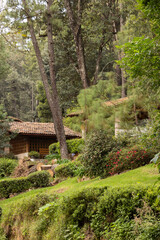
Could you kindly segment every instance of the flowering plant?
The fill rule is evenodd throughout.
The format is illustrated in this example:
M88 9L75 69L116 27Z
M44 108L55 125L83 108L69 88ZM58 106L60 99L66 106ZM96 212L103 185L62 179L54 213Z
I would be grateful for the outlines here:
M152 158L153 154L151 151L146 150L146 149L135 146L136 147L121 149L117 151L113 151L108 154L106 158L106 175L113 175L117 173L120 173L126 170L134 169L149 163Z

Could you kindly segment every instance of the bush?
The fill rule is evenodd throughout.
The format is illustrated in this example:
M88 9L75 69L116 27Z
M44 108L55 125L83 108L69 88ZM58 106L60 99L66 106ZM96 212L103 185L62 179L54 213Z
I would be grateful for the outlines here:
M57 162L57 164L63 164L71 162L71 160L67 159L58 159Z
M31 174L27 177L18 178L14 179L10 179L2 180L0 182L0 198L7 198L12 194L23 192L29 189L29 188L33 188L44 187L48 186L49 182L50 175L49 174L47 171L39 171L41 172L36 172Z
M9 153L4 153L0 155L0 158L4 158L11 159L18 160L18 157L16 156L11 152Z
M66 141L69 154L70 153L79 153L81 152L84 145L84 139L70 139L72 140L68 140ZM49 146L49 150L50 154L56 153L60 154L60 146L59 142L55 143L54 143Z
M11 175L11 174L15 168L18 164L18 161L11 159L4 158L0 158L0 177L5 177Z
M90 239L123 240L160 240L160 200L159 195L160 191L160 187L153 186L145 187L140 185L138 186L128 186L116 188L107 187L97 188L86 188L81 191L78 191L62 197L58 196L53 197L53 200L50 199L51 195L46 196L43 194L23 199L16 203L12 204L7 212L5 212L2 220L2 224L7 234L12 239L16 238L19 233L23 236L25 229L25 237L30 237L26 239L35 239L40 240L45 239L64 240L75 239L73 240L83 239L87 239L90 235ZM14 235L18 227L17 236ZM33 225L29 223L33 222Z
M62 164L59 166L55 168L55 173L56 177L60 177L62 178L69 177L73 177L74 175L75 165L71 162L63 164Z
M40 153L39 153L35 151L31 151L30 153L29 151L29 155L28 153L29 157L33 157L37 159L40 157Z
M1 227L0 230L0 240L7 240L7 239L5 235L4 231Z
M27 178L31 184L32 187L36 188L43 187L47 187L49 184L50 174L46 171L38 171L40 172L35 172L30 174Z
M41 239L38 236L35 238L36 232L37 231L33 228L35 227L34 225L35 223L33 219L38 216L38 212L39 208L46 204L55 200L57 196L56 194L51 194L41 193L27 197L21 198L17 203L16 201L11 204L10 207L7 212L3 217L3 221L2 225L5 230L6 235L11 239L18 239L22 236L24 237L20 239L23 239L27 237L27 239ZM14 227L14 231L9 227L12 226L17 222L19 223ZM32 229L32 233L33 235L28 234L29 229ZM25 226L23 229L23 224L25 221ZM17 237L16 232L18 232L18 236ZM14 220L17 218L17 221Z
M22 177L24 178L11 179L1 180L0 183L0 198L7 198L12 194L19 193L27 190L31 187L31 183L29 181L26 177Z
M106 163L104 158L112 149L115 145L112 136L108 135L107 134L105 131L100 130L93 133L90 136L87 140L85 146L84 152L82 158L82 164L83 162L85 169L86 167L86 173L87 175L96 177L97 176L104 176L105 167Z
M55 168L55 173L56 177L64 178L68 177L79 176L83 176L85 171L84 168L84 167L81 163L77 162L70 162L68 163L62 164L59 166Z
M45 228L45 232L49 226L53 229L58 225L58 233L55 238L56 240L75 239L87 239L88 235L92 236L92 239L104 239L108 240L110 239L129 240L141 239L146 240L151 239L158 240L160 235L159 206L160 201L159 196L159 187L146 188L142 186L137 187L109 188L106 187L102 188L88 188L79 192L79 191L68 196L65 196L56 203L44 206L40 210L41 213L40 218L49 223ZM45 236L49 236L51 240L55 232L53 231L52 234L47 233L47 235L43 236L45 240Z
M115 152L115 151L110 152L105 159L106 159L106 176L113 175L117 173L120 173L126 170L134 169L149 163L152 158L154 154L154 153L146 149L135 146L136 147L128 148L120 149L120 150Z
M45 156L45 160L46 159L50 161L54 159L60 159L60 154L56 153L58 154L54 153L56 154L50 154Z

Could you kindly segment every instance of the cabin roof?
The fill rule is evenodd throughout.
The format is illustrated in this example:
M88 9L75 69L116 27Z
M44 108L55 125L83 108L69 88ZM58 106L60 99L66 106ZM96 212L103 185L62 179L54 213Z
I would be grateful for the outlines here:
M120 98L115 100L111 100L103 103L107 106L116 106L123 103L129 99L128 97L123 97L125 98Z
M52 123L48 123L30 122L11 122L10 125L10 132L17 132L18 134L27 135L34 135L55 136L56 134L54 128L54 124ZM67 136L74 137L81 137L81 134L74 131L66 127L64 127L65 131L65 135Z

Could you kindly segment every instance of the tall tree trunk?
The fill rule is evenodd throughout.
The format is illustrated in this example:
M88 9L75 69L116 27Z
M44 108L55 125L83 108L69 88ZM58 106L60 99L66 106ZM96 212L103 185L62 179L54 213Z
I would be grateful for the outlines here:
M87 76L86 65L85 60L84 47L82 38L81 27L82 9L82 0L78 0L78 20L75 20L71 6L70 0L65 0L65 5L67 12L67 13L69 20L70 27L74 37L74 43L75 41L77 59L79 72L80 76L83 86L83 88L85 88L89 87L90 84L88 79Z
M121 94L122 98L127 96L126 83L125 73L123 68L121 68L121 72L122 84L122 90ZM122 4L120 1L120 31L122 31L123 27L123 18L121 13L122 11ZM122 51L119 53L120 57L119 55L120 61L123 57L123 52Z
M104 45L104 40L103 38L99 47L98 56L97 57L95 70L93 83L94 85L97 84L99 71L101 58L102 58L102 53Z
M68 156L68 152L67 147L65 134L62 117L62 113L60 108L59 103L58 95L56 85L55 63L54 45L52 31L51 14L50 10L50 6L51 6L53 1L52 0L48 0L48 6L47 23L47 27L48 45L49 61L50 77L52 89L53 97L54 119L54 123L57 129L57 138L59 139L61 152L61 156L63 156L63 158L67 158Z
M121 96L122 98L127 96L126 83L126 81L124 69L119 67L119 65L117 65L115 70L116 70L117 77L117 81L118 85L121 84L122 88L121 92ZM119 23L119 31L122 31L123 25L123 18L121 13L122 9L122 3L119 3L120 17L118 25ZM113 28L115 35L115 40L117 43L118 39L117 35L118 31L118 26L117 28L116 23L117 22L113 21ZM123 54L120 49L118 52L118 60L122 60L123 56Z
M50 73L52 85L52 91L50 91L50 87L48 81L47 74L46 74L42 58L37 39L35 33L31 17L30 16L26 0L23 0L24 9L26 13L27 17L27 21L32 41L36 55L39 68L41 76L45 90L47 98L52 114L52 115L54 122L54 126L57 138L60 143L61 151L61 157L64 158L68 158L68 152L66 143L65 138L64 128L62 120L62 114L59 106L58 97L55 80L54 65L54 51L50 49L53 48L52 29L52 28L50 21L50 17L48 13L48 17L47 27L48 41L49 58L50 66Z

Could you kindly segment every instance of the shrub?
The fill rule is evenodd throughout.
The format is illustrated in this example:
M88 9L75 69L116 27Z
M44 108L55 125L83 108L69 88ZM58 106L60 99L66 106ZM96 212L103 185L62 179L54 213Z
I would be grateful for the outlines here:
M84 167L81 163L77 162L70 162L68 163L62 164L59 166L55 168L55 171L56 177L64 178L68 177L79 176L83 176L85 171L84 168Z
M102 131L97 131L91 134L89 138L87 140L85 146L84 152L82 158L82 162L84 165L86 169L86 174L90 176L104 176L105 167L106 163L104 158L111 150L115 145L113 140L112 136L108 135L107 134L106 132L101 130Z
M113 175L117 173L120 173L126 170L134 169L149 163L152 158L154 154L153 152L146 149L135 146L136 147L131 148L127 148L121 149L118 151L113 151L108 154L106 158L106 176L111 175Z
M75 165L71 162L63 164L62 164L59 166L55 168L55 173L56 177L60 177L62 178L69 177L73 177L74 175Z
M72 140L68 140L66 141L67 145L67 146L69 153L79 153L81 152L84 145L84 139L70 139ZM54 143L49 146L49 150L50 154L56 153L60 154L60 146L59 142L55 143Z
M5 235L4 231L1 227L0 230L0 240L7 240L7 239Z
M11 153L4 153L0 155L0 159L1 158L13 159L18 160L17 155L16 157L13 153L9 152Z
M3 217L3 221L2 225L5 230L6 235L10 237L10 239L19 239L17 238L23 236L23 239L27 237L27 239L41 239L36 234L34 218L38 217L38 212L39 208L46 204L55 200L57 196L56 194L52 194L41 193L27 197L25 197L21 199L17 202L16 201L11 204L10 207L7 212ZM11 226L13 226L14 224L14 231L12 231ZM31 230L30 235L28 233L31 228ZM18 232L18 236L17 237L16 232ZM22 224L25 223L25 226Z
M160 235L160 222L158 219L159 206L160 201L159 197L159 187L150 188L139 186L138 187L108 188L107 187L101 188L88 188L74 193L64 197L57 203L44 206L41 210L41 218L46 219L52 229L58 225L58 233L55 239L59 240L72 239L83 239L87 238L89 233L93 238L91 239L111 239L115 240L142 239L138 236L144 236L144 232L150 238L141 238L146 240L151 239L158 240ZM144 226L137 229L137 224L138 220ZM45 239L45 236L50 236L50 240L54 233L53 231L51 236L48 234L42 237ZM82 237L83 238L77 238L77 234ZM63 221L59 220L63 218Z
M29 155L28 153L29 157L33 157L38 159L40 157L40 153L39 153L35 151L31 151L30 153L29 151Z
M50 161L54 159L60 159L60 154L56 153L58 154L55 153L54 154L50 154L45 156L45 160L46 158L49 162Z
M47 171L39 171L41 172L36 172L31 174L27 177L18 178L14 179L10 179L2 180L0 182L0 198L7 198L12 194L23 192L29 189L29 188L33 188L44 187L48 186L49 182L50 175L49 174Z
M72 160L66 159L59 159L57 162L57 164L63 164L68 163Z
M53 200L49 199L51 196L46 197L44 194L23 199L16 203L10 205L9 211L5 212L2 220L2 224L7 234L12 240L12 235L16 238L15 233L18 227L18 234L21 233L23 237L23 231L25 228L26 233L25 237L29 237L29 239L47 239L64 240L72 239L76 240L81 239L94 239L133 240L137 239L150 240L152 239L159 240L160 234L160 207L160 200L159 195L160 187L152 186L146 187L140 185L138 186L128 186L116 188L107 187L97 188L86 188L81 191L78 191L62 197L56 195ZM29 223L32 221L33 225Z
M38 171L40 172L35 172L30 174L27 178L31 184L32 187L36 188L43 187L47 187L49 184L50 174L46 171Z
M27 178L25 177L23 178L11 179L1 180L0 183L0 198L8 198L11 194L18 193L28 190L31 186L31 184Z
M5 177L11 175L11 174L15 168L18 164L18 161L11 159L4 158L0 158L0 177Z

